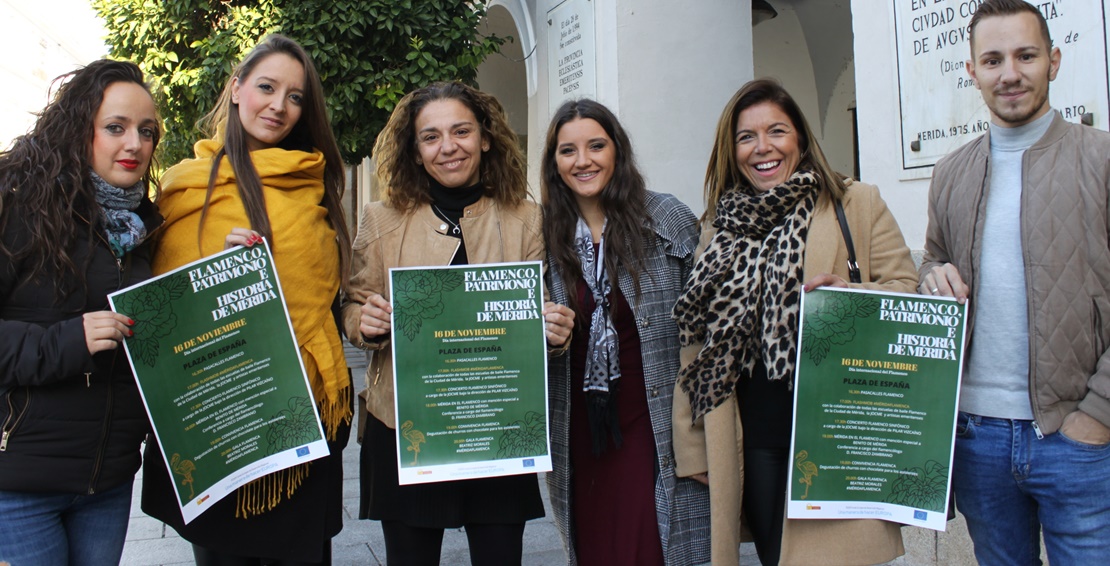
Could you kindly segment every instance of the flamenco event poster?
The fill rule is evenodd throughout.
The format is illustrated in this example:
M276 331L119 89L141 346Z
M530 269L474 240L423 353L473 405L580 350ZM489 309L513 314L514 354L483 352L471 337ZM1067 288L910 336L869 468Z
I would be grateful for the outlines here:
M248 248L234 247L108 296L113 310L134 319L134 335L123 342L174 487L186 524L237 488L267 474L323 457L329 452L267 243Z
M390 270L390 292L392 307L392 342L399 483L403 485L552 471L547 414L547 352L542 313L543 291L540 261L448 267L396 268Z
M792 519L879 519L945 531L956 416L964 351L966 307L949 298L830 288L803 293L801 325L796 370L793 439L788 494L788 517Z

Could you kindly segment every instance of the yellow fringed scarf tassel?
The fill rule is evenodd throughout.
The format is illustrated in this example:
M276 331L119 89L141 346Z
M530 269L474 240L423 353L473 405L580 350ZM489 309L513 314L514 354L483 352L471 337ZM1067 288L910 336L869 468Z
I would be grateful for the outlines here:
M236 490L236 518L245 519L270 511L285 499L290 498L307 477L309 473L309 464L305 463L273 473L251 482Z

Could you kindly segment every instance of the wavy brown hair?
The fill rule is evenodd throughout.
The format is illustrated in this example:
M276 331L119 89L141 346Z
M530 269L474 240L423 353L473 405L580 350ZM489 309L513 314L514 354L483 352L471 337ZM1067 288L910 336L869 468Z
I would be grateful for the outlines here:
M429 177L424 167L419 164L415 125L417 116L429 103L440 100L457 100L474 113L480 128L482 139L490 142L490 149L482 153L479 166L480 178L485 194L502 204L515 206L527 198L526 160L503 107L495 97L459 82L436 82L411 92L403 97L398 103L375 143L374 155L378 163L376 173L382 187L382 201L406 213L421 204L431 203Z
M556 112L547 131L541 169L541 189L544 214L543 232L548 251L568 292L569 305L578 315L575 320L583 321L574 289L577 281L582 275L582 267L574 246L575 231L580 212L574 193L560 175L556 159L559 132L564 125L577 119L592 119L600 125L614 144L615 161L613 174L599 195L600 207L606 218L604 258L605 268L609 274L617 274L622 266L633 279L635 296L640 296L639 276L644 262L644 248L652 242L651 220L646 213L646 184L636 165L629 137L613 113L604 105L588 98L564 102Z
M239 117L238 106L230 100L235 79L245 80L259 63L271 55L284 54L299 62L304 67L302 114L290 132L277 146L286 150L320 151L325 159L323 206L327 209L330 226L336 231L340 254L340 280L346 288L351 261L350 238L341 202L346 180L343 161L328 118L322 82L311 58L296 41L278 34L271 34L254 48L233 71L214 108L202 121L201 128L212 138L222 142L222 146L214 156L198 234L198 244L221 162L226 157L233 169L238 190L252 228L267 238L276 249L277 245L270 224L260 178L253 164L248 146L248 136ZM282 235L295 238L296 234Z
M102 59L55 79L56 91L28 133L16 138L8 150L0 153L0 232L6 231L10 222L17 221L27 229L27 238L20 241L16 249L10 249L0 241L0 250L11 262L30 261L21 270L33 277L49 272L58 274L53 283L56 294L84 283L83 275L70 256L80 230L85 230L91 246L96 239L94 226L101 213L90 178L91 164L91 146L94 135L94 120L107 88L117 82L135 83L150 91L138 66L130 62ZM148 190L159 191L159 185L151 173L154 163L154 156L142 179ZM160 124L152 137L155 149L162 134Z
M712 218L715 214L718 201L727 192L751 183L743 176L736 158L735 143L736 127L740 113L755 105L768 102L777 105L789 118L798 136L798 145L801 155L798 168L813 171L818 178L819 189L826 192L836 200L842 199L846 186L843 176L832 169L819 146L808 123L796 102L780 83L774 79L764 78L748 82L739 89L728 102L718 121L714 142L705 176L704 193L707 209L704 218Z

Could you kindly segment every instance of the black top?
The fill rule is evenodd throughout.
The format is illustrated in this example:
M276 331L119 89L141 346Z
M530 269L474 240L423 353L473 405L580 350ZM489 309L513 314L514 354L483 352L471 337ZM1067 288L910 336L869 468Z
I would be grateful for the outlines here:
M790 379L768 380L763 362L758 361L750 378L741 378L736 385L739 407L744 434L744 447L749 448L789 448L791 440L793 409L793 392L789 385Z
M429 178L430 193L437 211L437 215L444 219L457 224L465 208L478 201L484 193L484 187L480 182L464 187L449 188L442 185L433 178Z
M429 177L430 193L433 200L432 207L437 217L448 223L447 234L462 240L460 221L465 208L477 202L483 194L484 188L480 182L466 187L450 188L443 186L434 179ZM467 265L468 261L464 243L461 241L450 265Z

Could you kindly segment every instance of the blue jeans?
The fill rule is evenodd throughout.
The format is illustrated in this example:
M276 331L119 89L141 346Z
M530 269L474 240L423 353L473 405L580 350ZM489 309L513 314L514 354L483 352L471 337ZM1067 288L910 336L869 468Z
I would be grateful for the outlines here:
M1096 446L1079 443L1057 432L1039 439L1031 421L991 418L960 412L958 417L952 481L957 507L965 516L977 560L981 566L1008 566L1041 565L1039 535L1042 528L1049 562L1054 565L1105 564L1110 557L1110 445Z
M129 519L133 482L129 482L93 495L0 491L0 561L20 566L94 566L117 565L121 557Z

